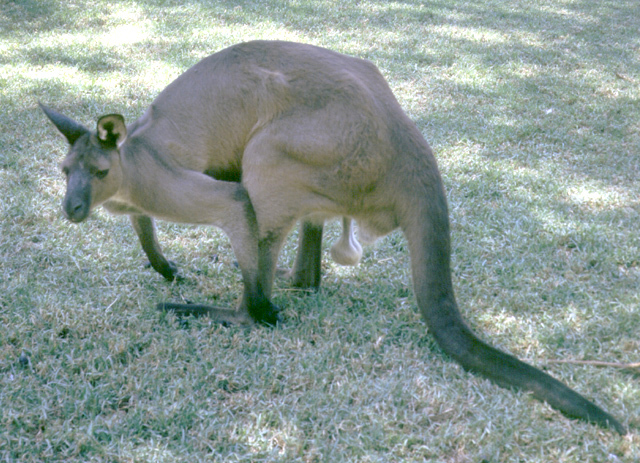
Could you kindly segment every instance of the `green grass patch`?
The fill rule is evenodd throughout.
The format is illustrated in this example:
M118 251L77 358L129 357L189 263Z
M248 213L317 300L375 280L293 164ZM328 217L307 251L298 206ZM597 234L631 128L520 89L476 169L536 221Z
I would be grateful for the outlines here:
M419 318L411 289L408 252L403 237L396 232L367 249L357 268L338 268L326 255L322 291L308 295L277 282L274 301L283 308L285 323L276 329L223 328L204 320L180 320L154 312L156 302L187 300L233 306L243 290L229 242L218 229L160 223L160 241L186 277L184 283L168 284L144 265L141 250L127 220L98 211L85 223L76 226L65 221L59 208L65 185L58 167L67 147L37 107L38 99L92 127L100 114L118 111L134 121L169 82L200 59L233 43L261 38L304 41L370 59L383 71L401 103L434 147L448 191L452 226L454 283L463 314L484 339L541 367L550 359L577 359L629 363L638 361L640 321L640 123L640 17L636 0L588 2L559 0L505 2L335 1L74 0L19 0L0 3L0 409L0 461L210 462L639 462L640 389L637 374L589 366L549 364L547 370L619 417L631 432L623 438L585 423L569 420L525 394L505 390L463 370L442 354ZM295 251L295 232L282 254L281 265L291 265ZM331 224L326 233L327 247L338 237L339 227Z

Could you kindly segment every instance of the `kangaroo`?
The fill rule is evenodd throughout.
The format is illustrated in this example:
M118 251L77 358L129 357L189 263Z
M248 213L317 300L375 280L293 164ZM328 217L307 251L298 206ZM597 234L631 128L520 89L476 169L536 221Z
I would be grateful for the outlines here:
M234 45L210 56L193 66L162 91L141 118L127 126L122 115L112 114L98 118L96 132L44 106L43 111L67 139L71 147L61 166L68 182L63 208L70 221L81 222L101 203L112 213L130 214L145 251L156 257L156 270L172 275L172 266L160 254L150 217L171 221L218 226L228 235L242 274L244 291L237 310L194 304L160 303L157 308L183 314L207 314L218 322L274 325L278 320L278 309L270 301L277 258L286 235L300 218L303 222L293 276L294 283L315 287L319 285L319 255L323 220L343 215L348 245L351 220L355 220L368 240L400 228L406 237L410 254L414 291L421 314L442 350L468 370L478 373L505 387L515 387L529 391L569 417L582 419L624 434L626 430L613 416L549 375L481 341L465 323L456 304L451 277L448 208L442 180L431 147L400 106L380 71L371 62L310 45L284 42L256 41Z

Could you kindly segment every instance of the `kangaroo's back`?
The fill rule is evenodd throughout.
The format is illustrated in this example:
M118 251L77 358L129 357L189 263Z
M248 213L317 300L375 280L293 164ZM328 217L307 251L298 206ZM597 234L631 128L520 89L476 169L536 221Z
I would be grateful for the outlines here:
M145 137L163 145L162 151L170 151L173 157L184 167L202 171L226 165L241 169L243 149L256 131L277 119L293 113L312 113L324 107L336 106L334 125L341 125L375 121L378 126L386 125L385 120L404 114L384 78L372 63L315 46L288 42L256 41L235 45L205 58L176 79L159 94L148 111L135 125L131 135L144 133ZM349 119L359 114L360 121L340 121L341 114ZM310 139L319 135L319 131L305 133ZM305 130L297 129L290 134L295 137Z

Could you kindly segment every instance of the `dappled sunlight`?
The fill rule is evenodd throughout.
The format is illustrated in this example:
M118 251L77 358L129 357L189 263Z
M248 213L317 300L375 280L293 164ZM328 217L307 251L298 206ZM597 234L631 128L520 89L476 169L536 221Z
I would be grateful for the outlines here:
M134 4L125 5L119 3L118 7L111 10L110 15L109 22L116 23L116 25L96 38L99 43L113 47L119 47L125 45L130 45L138 43L150 37L151 26L152 22L148 19L145 19L142 10Z
M152 55L161 50L172 47L174 43L173 37L157 34L151 21L143 18L136 12L119 10L111 16L110 21L123 22L96 34L94 30L71 33L50 34L33 40L26 46L6 43L0 43L0 52L20 55L36 53L50 63L34 65L30 62L21 63L19 58L12 63L0 66L0 78L13 79L19 78L38 82L50 82L90 90L94 94L98 94L100 90L113 96L127 94L142 86L156 93L185 71L185 66L170 60L158 59L132 60L129 66L138 70L125 79L129 82L125 87L122 69L110 66L118 57L130 53ZM204 28L194 28L190 39L204 43L222 38L230 44L255 39L255 29L249 26L237 25L233 27L212 24ZM261 33L262 38L295 41L305 41L303 36L276 23L266 23ZM193 63L215 52L217 47L184 47L182 54L187 58L186 63ZM78 58L70 59L71 54L78 54Z
M130 458L134 461L142 461L150 463L172 463L181 459L181 458L169 449L167 445L158 440L152 438L144 443L135 445L128 443L122 447L125 458Z
M14 66L10 72L15 72L20 74L22 78L37 81L71 82L75 85L90 84L92 81L87 75L74 66L65 66L58 63L56 64L51 64L40 67L34 67L26 65L20 66Z
M604 210L618 207L622 207L628 204L635 199L628 196L629 191L625 191L625 195L611 186L598 186L582 181L579 184L569 187L566 192L573 204L584 207L587 207L593 210Z
M594 226L601 221L596 215L606 211L614 212L621 209L633 211L632 206L637 203L637 195L623 181L607 182L597 178L585 178L582 172L570 166L561 169L559 162L570 156L567 152L554 153L536 149L535 140L521 146L508 143L498 150L500 155L491 152L487 146L462 138L438 146L439 165L444 172L452 214L450 219L455 225L469 210L470 204L482 198L483 204L481 210L492 216L484 218L494 224L501 219L506 208L513 212L522 210L528 220L535 220L543 229L559 231L575 228L584 229ZM509 119L505 115L500 124L509 126ZM514 226L506 224L507 230Z
M259 34L256 34L256 30L251 26L239 24L231 26L216 24L207 25L207 27L195 28L191 36L194 40L204 43L214 40L223 40L227 45L259 39L268 40L282 40L287 41L310 42L304 35L298 32L282 26L281 24L265 21ZM219 48L199 48L195 47L189 50L189 54L196 59L201 59L215 52L219 51Z
M303 431L298 428L295 424L286 422L283 416L267 416L260 414L250 416L253 422L247 423L242 432L242 439L253 454L262 454L266 452L283 456L289 454L294 455L300 452L305 440ZM280 424L279 426L273 422Z
M450 40L465 40L474 43L482 44L485 46L493 46L509 44L513 44L514 38L514 34L485 27L453 24L443 24L430 28L431 33L440 35L443 38L447 38ZM531 44L535 42L539 42L534 34L528 34L524 43Z
M107 45L113 47L118 47L124 45L132 45L141 42L149 37L149 33L145 23L140 24L129 24L117 26L97 39L104 45Z
M345 280L356 277L361 273L357 266L346 266L340 265L332 261L328 261L327 264L329 265L330 269L328 273L330 279L334 277L341 280ZM326 259L331 259L328 255Z
M183 72L181 68L163 60L147 60L140 73L133 77L126 86L133 88L140 87L153 90L153 94L160 91ZM104 79L102 83L103 87L115 92L122 91L123 84L122 77L119 73L114 73L108 80Z

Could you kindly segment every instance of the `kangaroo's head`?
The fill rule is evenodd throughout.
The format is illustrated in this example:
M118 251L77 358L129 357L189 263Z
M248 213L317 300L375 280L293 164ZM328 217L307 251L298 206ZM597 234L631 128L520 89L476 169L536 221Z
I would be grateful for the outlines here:
M97 130L93 132L71 119L41 104L41 108L57 128L66 138L70 146L69 152L61 164L61 168L66 177L67 183L66 193L63 202L63 211L69 220L76 223L81 222L89 216L91 210L116 194L121 186L123 177L121 168L119 146L124 142L127 133L124 118L120 115L114 114L101 117L97 123Z

